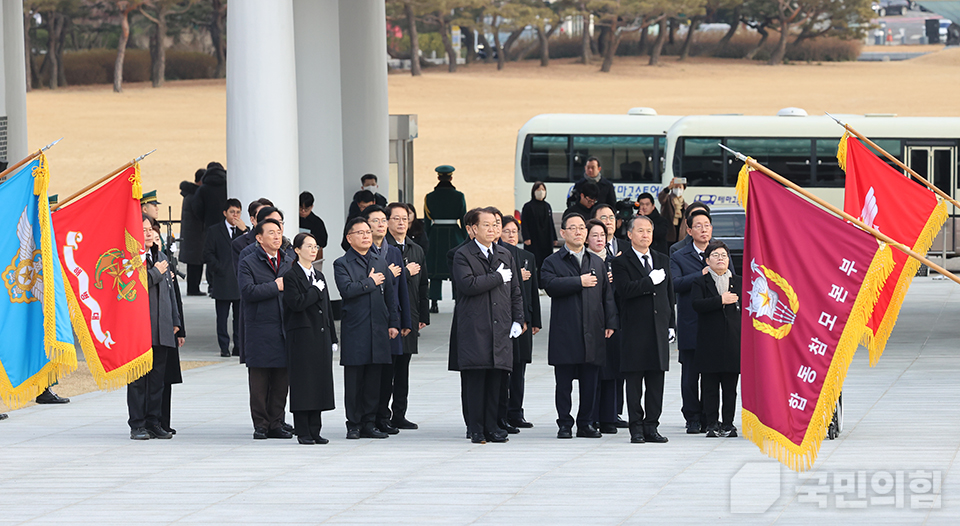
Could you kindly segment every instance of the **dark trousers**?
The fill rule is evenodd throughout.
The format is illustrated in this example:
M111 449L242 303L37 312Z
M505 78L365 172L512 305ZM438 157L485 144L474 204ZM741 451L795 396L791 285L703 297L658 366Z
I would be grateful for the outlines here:
M623 411L625 403L624 393L625 389L625 380L622 378L618 378L616 386L616 412L618 416L623 414Z
M379 364L370 364L355 366L344 366L344 403L347 429L358 429L364 425L374 423L376 419L379 400L380 385L383 366Z
M681 410L684 417L687 422L700 422L703 409L703 404L700 398L700 376L695 364L695 349L679 350L679 356L681 363L681 386L682 406Z
M509 397L507 412L507 418L510 420L524 420L523 404L525 383L525 375L526 363L514 360L513 370L510 374Z
M595 411L598 417L600 423L609 424L613 424L617 423L618 409L617 401L622 401L622 395L618 396L617 388L622 385L622 380L616 379L599 380L597 402Z
M171 417L171 408L172 384L165 383L162 392L161 414L160 423L161 427L167 430L171 429L170 423Z
M429 300L442 300L442 287L443 279L431 278L429 284Z
M161 424L165 370L167 359L167 353L170 348L162 345L153 345L153 363L152 370L147 374L131 383L127 387L128 423L131 429L135 429Z
M200 285L203 277L203 264L187 264L187 275L186 279L187 285L187 295L203 295L200 289Z
M467 408L468 427L471 433L491 433L499 431L499 427L497 423L497 415L500 391L500 384L502 377L502 370L492 369L474 369L461 371L462 385Z
M394 378L396 355L392 355L391 358L394 363L381 365L380 384L378 394L378 400L376 421L390 420L392 416L389 405L394 389Z
M293 418L295 433L298 437L316 439L320 437L320 432L322 425L321 412L317 410L310 410L308 411L293 411Z
M216 312L216 326L218 343L221 351L229 351L230 337L227 322L231 308L233 312L233 323L232 323L234 347L234 355L238 355L240 350L239 327L239 318L240 300L215 300Z
M665 371L648 370L644 371L623 373L626 381L626 396L631 434L639 432L650 434L657 430L662 409ZM640 403L643 396L643 404Z
M722 423L724 427L729 429L733 424L735 414L737 393L737 386L739 378L739 373L733 372L724 372L722 373L701 373L702 390L704 411L703 412L703 420L708 425L718 424L718 415L720 408L722 387Z
M248 367L248 380L250 399L250 407L253 424L255 429L273 430L281 427L283 423L288 389L288 371L287 367L279 368L264 368Z
M579 407L576 419L577 427L584 427L592 424L597 420L594 411L598 386L600 367L590 364L565 364L554 366L556 383L555 400L558 415L557 424L561 427L573 427L574 420L570 413L572 406L571 396L573 379L577 379L579 386Z
M394 355L393 374L393 400L391 406L392 419L397 420L404 419L408 408L409 382L409 371L412 354Z
M507 418L509 407L510 388L511 380L513 373L502 369L502 373L500 381L500 392L498 398L498 411L497 409L498 427L499 425L499 420Z

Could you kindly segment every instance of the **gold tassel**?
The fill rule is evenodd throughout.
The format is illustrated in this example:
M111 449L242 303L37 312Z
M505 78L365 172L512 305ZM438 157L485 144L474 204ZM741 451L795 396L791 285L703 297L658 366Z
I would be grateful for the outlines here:
M139 200L142 198L142 182L139 163L134 163L134 174L128 179L132 184L132 198Z
M40 153L36 159L40 162L33 170L32 174L34 178L34 195L41 196L45 199L47 199L47 192L49 177L48 170L46 164L46 158L44 154Z
M845 131L840 140L837 151L837 158L839 166L842 170L846 171L847 157L847 142L850 137L849 131Z
M56 362L50 361L34 375L26 380L15 388L11 384L2 364L0 364L0 399L11 409L17 409L22 407L33 400L48 387L54 384L61 378L72 372L69 368Z
M747 206L749 174L752 170L747 162L745 162L739 173L735 189L736 191L738 201L745 210ZM748 160L752 160L750 157Z

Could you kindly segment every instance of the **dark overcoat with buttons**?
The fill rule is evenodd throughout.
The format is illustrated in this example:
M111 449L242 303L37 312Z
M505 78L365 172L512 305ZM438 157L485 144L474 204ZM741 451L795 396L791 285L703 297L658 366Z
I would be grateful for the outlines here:
M508 336L513 323L524 324L523 305L519 273L514 271L511 282L505 283L496 269L502 264L504 268L513 270L514 266L513 258L508 250L496 244L491 245L493 251L488 261L482 254L477 242L469 242L457 251L454 257L452 272L457 293L455 312L457 337L457 366L459 370L484 369L497 369L512 371L513 363L513 343Z
M342 299L341 331L340 336L340 364L344 366L354 366L392 363L389 328L400 329L400 314L396 302L388 300L395 295L386 260L370 251L365 258L351 247L346 254L334 262L335 280ZM372 269L386 278L379 287L369 275Z
M291 411L323 411L335 409L332 356L332 344L338 343L330 302L328 285L323 275L317 272L314 277L324 283L324 290L319 290L308 277L299 263L295 263L283 276L283 301L284 305L283 320L287 347Z
M578 265L576 258L565 245L545 259L541 268L541 286L552 299L548 353L549 365L588 364L603 366L606 355L605 329L617 329L618 325L613 286L608 280L604 260L584 249L581 263ZM583 288L580 275L592 273L597 277L597 286Z
M691 294L692 306L698 315L698 328L695 360L698 371L707 373L724 372L740 372L741 302L724 305L713 277L710 273L702 276L693 283ZM742 292L742 277L733 274L729 280L728 291L740 296Z
M669 340L668 329L676 327L674 310L675 301L668 256L651 250L653 269L664 269L666 278L656 286L633 249L628 245L621 250L622 254L613 260L612 267L615 288L617 292L621 331L620 372L659 371L669 371Z
M275 281L291 267L291 259L280 251L279 256L278 269L274 269L262 247L258 244L253 252L240 261L238 272L238 281L241 295L242 331L242 349L247 367L262 368L287 368L287 354L282 323L283 307L281 293Z

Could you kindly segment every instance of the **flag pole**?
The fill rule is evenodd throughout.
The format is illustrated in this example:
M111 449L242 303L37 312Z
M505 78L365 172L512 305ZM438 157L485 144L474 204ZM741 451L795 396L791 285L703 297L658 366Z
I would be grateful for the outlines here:
M824 208L852 223L881 241L920 261L929 267L960 285L960 278L904 245L838 208L825 201L752 159L719 143L720 147L732 154L751 167L774 179Z
M52 212L67 204L97 186L113 178L131 166L137 163L147 156L156 151L155 149L132 160L108 174L89 184L80 190L69 196L50 208Z
M46 151L64 139L62 137L29 155L17 163L0 172L0 181L4 180L6 176L33 160Z
M940 197L950 202L955 206L960 207L960 203L948 195L943 191L931 183L925 178L909 167L868 138L857 131L848 124L840 120L829 113L825 112L827 116L833 119L847 131L880 153L914 178L932 190Z

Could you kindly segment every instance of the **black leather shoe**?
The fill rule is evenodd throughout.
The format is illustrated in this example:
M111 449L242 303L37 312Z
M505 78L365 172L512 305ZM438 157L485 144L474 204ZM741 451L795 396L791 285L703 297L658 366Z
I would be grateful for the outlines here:
M268 438L267 435L267 430L264 428L255 428L255 430L253 434L253 438L259 440L264 440Z
M287 431L281 427L282 428L278 428L270 430L266 433L267 438L278 439L291 439L293 436L293 434Z
M718 425L708 426L706 433L706 437L710 438L714 438L722 436L720 429Z
M656 431L652 433L645 433L643 439L644 437L645 442L652 443L664 443L669 442L667 438L661 435Z
M591 425L581 427L579 425L576 434L577 437L588 438L601 438L602 436L601 432Z
M388 437L389 435L383 432L378 429L371 423L366 425L361 429L360 434L360 438L366 438L383 439Z
M472 443L477 444L486 444L486 439L484 433L468 433Z
M299 444L308 445L315 445L316 441L312 438L306 437L301 437L297 437Z
M514 426L509 422L505 419L500 419L498 422L499 427L504 430L509 434L516 434L520 433L520 429L518 427Z
M0 420L4 420L8 418L8 415L4 413L0 413Z
M522 419L509 419L510 424L518 428L524 429L527 428L533 428L534 424L525 420L526 419L520 418Z
M131 430L130 437L133 440L149 440L151 437L149 433L147 432L145 428L137 428Z
M347 430L346 439L350 439L352 440L359 439L360 437L360 430L357 428L351 428Z
M35 400L37 404L63 404L71 402L69 398L61 397L49 390L49 388L44 390L41 394L37 396Z
M434 314L439 313L438 303L437 300L432 300L431 305L429 311Z
M239 357L240 353L238 349L234 348L231 354L231 355L235 357Z
M294 427L291 425L285 422L284 421L281 425L281 429L291 434L292 435L294 431Z
M389 435L394 435L399 433L399 429L393 426L389 420L380 420L376 426L380 431Z
M174 435L164 430L158 423L153 425L149 425L146 427L146 431L150 436L150 438L157 439L172 439Z
M733 438L738 436L737 428L732 425L728 426L722 426L719 436L729 438Z
M629 424L628 422L623 420L622 418L618 417L616 423L616 427L619 428L629 428Z
M484 435L487 442L500 443L504 443L509 441L508 436L508 432L502 430L489 433Z
M402 417L398 419L394 418L391 422L392 426L398 429L407 430L413 430L418 429L418 424L411 422L405 418Z
M172 428L164 427L163 429L172 435L176 435L177 433L176 429Z
M646 442L645 441L644 436L641 434L632 434L630 442L633 443L637 443L641 444Z
M702 434L707 432L707 427L708 427L706 423L701 421L700 426L700 430L698 431Z
M601 423L599 431L603 434L615 434L618 432L618 428L616 424L610 423Z
M325 438L321 436L317 435L317 436L313 437L314 442L319 445L324 445L329 443L329 439Z
M572 431L569 426L560 426L557 435L557 439L568 439L573 438Z
M465 438L470 439L472 438L472 435L469 429L469 427L466 428Z
M701 425L699 421L688 421L686 424L686 434L696 434L700 433L700 429Z
M231 357L231 354L229 350L221 350L221 352L220 356L223 357Z

